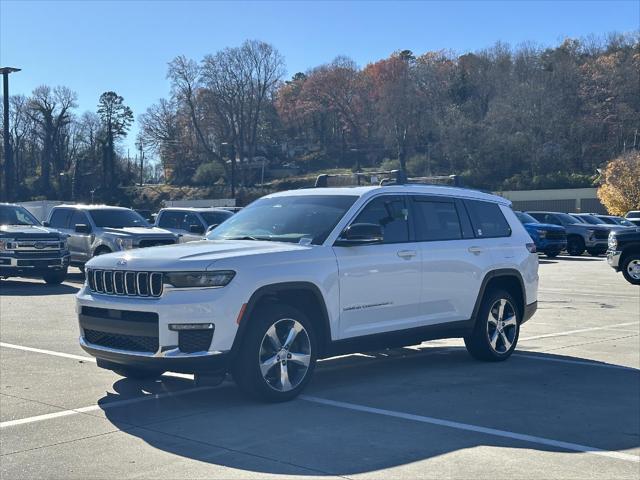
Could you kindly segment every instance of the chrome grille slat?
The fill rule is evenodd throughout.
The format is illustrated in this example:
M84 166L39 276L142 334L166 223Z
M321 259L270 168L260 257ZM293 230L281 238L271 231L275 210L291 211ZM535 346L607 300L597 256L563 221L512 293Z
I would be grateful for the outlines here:
M160 272L143 272L116 270L87 269L87 284L90 291L101 294L119 296L160 297L163 292L163 274Z

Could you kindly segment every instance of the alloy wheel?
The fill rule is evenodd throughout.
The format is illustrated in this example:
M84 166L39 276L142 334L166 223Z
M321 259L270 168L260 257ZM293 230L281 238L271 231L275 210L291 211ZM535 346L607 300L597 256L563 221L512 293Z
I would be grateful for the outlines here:
M491 349L495 352L501 355L507 353L512 346L516 339L517 331L517 321L515 309L509 300L503 298L496 301L490 309L487 321L487 336Z
M277 321L269 327L263 338L260 346L259 359L260 370L263 378L270 387L279 392L287 392L296 388L304 379L307 373L311 359L311 345L307 331L301 323L293 319L285 318Z
M640 280L640 259L634 259L629 262L627 266L627 272L630 277L636 280Z

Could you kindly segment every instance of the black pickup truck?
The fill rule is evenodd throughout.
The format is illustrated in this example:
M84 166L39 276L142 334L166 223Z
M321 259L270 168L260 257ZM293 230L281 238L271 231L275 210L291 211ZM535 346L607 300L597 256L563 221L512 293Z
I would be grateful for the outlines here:
M609 234L608 243L607 260L610 266L617 271L621 271L625 279L629 282L635 285L640 285L640 227L636 228L627 228L623 230L613 231Z
M26 209L18 205L0 203L0 278L5 278L17 276L42 278L48 284L60 284L66 276L70 258L65 235L53 229L43 227L37 219Z

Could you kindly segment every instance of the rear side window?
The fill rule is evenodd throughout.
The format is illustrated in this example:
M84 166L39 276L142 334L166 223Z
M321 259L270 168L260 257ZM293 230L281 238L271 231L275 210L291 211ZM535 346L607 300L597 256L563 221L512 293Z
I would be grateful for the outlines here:
M464 200L474 229L475 236L479 238L486 238L507 237L511 235L511 229L498 204L491 202L472 200Z
M462 235L460 219L454 202L438 201L427 200L416 197L414 202L415 216L416 239L419 241L431 241L452 240L461 239Z
M383 233L383 243L397 243L408 242L409 238L408 221L408 211L403 197L395 196L381 196L370 201L364 209L352 223L363 223L378 224L382 227Z
M68 228L69 222L72 212L70 209L54 209L53 213L49 222L49 225L54 228Z
M75 211L71 217L70 228L75 228L75 225L79 224L90 225L87 217L85 213L81 211L77 210L78 211Z

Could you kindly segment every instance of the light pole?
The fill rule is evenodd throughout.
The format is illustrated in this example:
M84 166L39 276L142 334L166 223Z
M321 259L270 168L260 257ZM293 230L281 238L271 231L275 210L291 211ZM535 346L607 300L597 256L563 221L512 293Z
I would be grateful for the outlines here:
M4 189L6 199L10 201L13 200L14 167L9 136L9 89L8 80L9 74L20 71L21 69L10 67L2 67L0 70L3 76L3 125L4 155L5 159L4 178Z

